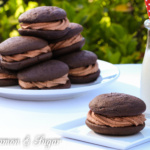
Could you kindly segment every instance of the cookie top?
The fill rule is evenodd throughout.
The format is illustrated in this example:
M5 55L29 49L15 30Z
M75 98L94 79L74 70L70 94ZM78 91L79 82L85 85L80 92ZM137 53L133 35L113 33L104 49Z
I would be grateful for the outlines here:
M58 21L56 20L64 19L66 17L66 13L65 10L62 9L54 6L40 6L42 7L37 7L29 10L25 12L19 16L19 22L28 23L34 23L45 22Z
M145 103L140 99L134 96L126 94L120 93L107 93L109 94L105 94L99 95L92 100L89 104L89 108L94 112L98 114L110 117L117 117L130 116L134 116L139 115L145 111L146 107Z
M37 50L45 47L48 45L47 41L44 40L39 38L28 36L19 36L15 37L9 38L0 44L0 54L4 55L5 56L9 55L13 55L22 53L33 50Z
M64 63L60 61L56 60L50 60L45 62L44 62L31 67L25 69L19 72L17 76L18 76L18 79L26 82L42 82L55 79L58 78L59 78L68 73L69 69L67 65Z
M97 58L96 54L95 54L92 52L85 50L81 50L83 51L77 51L66 55L58 58L61 62L62 61L68 65L70 69L81 67L86 67L84 66L92 65L96 63Z

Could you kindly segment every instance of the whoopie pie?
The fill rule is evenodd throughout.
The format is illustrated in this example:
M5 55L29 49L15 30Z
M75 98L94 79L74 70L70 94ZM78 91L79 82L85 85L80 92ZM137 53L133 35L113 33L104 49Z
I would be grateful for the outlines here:
M59 60L64 62L65 63L69 66L69 76L71 83L79 84L82 83L87 83L95 81L99 76L100 74L100 70L98 66L97 60L97 56L92 52L85 50L81 50L83 51L78 51L62 56L58 58Z
M8 70L0 66L0 86L7 86L18 85L17 73L13 71Z
M81 33L83 29L84 28L80 25L76 23L70 23L69 25L69 29L70 29L68 33L63 37L59 39L57 39L54 41L49 41L51 49L52 49L53 55L55 57L57 57L71 52L80 50L84 44L85 43L85 39L82 37Z
M51 48L49 47L48 42L42 39L34 37L26 36L19 36L15 37L9 38L0 44L0 53L2 57L1 64L3 67L12 70L19 70L32 65L40 62L43 61L49 60L52 56Z
M69 30L68 26L69 24L69 20L67 19L65 10L62 9L55 6L41 6L29 10L25 12L19 16L19 20L21 28L21 29L18 30L21 36L22 35L33 36L42 38L48 40L54 40L62 37L66 35Z
M106 93L108 94L103 94L99 95L92 100L89 104L90 111L88 113L86 121L86 125L95 132L97 133L109 135L114 135L119 136L136 134L137 133L143 129L145 125L145 115L142 113L146 110L146 106L144 102L140 99L134 96L122 93Z
M67 65L64 63L60 61L56 60L50 60L43 62L33 66L20 71L17 76L18 76L19 84L23 89L59 89L70 88L71 84L69 79L68 76L69 69Z

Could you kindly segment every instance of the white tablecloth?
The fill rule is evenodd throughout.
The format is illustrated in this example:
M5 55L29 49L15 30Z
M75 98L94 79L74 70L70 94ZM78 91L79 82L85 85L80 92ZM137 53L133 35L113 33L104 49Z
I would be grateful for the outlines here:
M126 93L140 97L140 84L141 68L141 64L127 64L125 65L115 65L120 69L120 74L119 78L108 86L103 87L99 89L89 92L83 96L72 99L56 101L43 101L45 102L37 101L25 101L13 100L2 98L0 98L0 139L7 138L16 138L20 140L22 144L14 145L11 143L1 144L1 140L0 143L0 149L27 149L25 150L32 149L54 149L62 150L60 149L68 150L72 149L73 150L77 150L81 149L92 150L96 149L97 150L111 150L108 148L96 145L64 138L61 139L61 143L46 148L44 145L37 145L33 143L35 138L41 135L46 138L53 138L60 137L50 130L52 126L81 117L86 115L89 109L88 106L89 102L96 96L103 93L118 92ZM150 146L150 142L136 147L131 150L147 150ZM29 138L31 143L26 146L23 143L26 137Z

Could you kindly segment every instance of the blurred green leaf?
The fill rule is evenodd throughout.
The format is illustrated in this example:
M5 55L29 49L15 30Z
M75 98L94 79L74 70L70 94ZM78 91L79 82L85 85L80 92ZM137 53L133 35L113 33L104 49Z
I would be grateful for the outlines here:
M51 5L60 7L66 10L67 16L71 22L75 22L81 24L84 29L82 33L86 40L85 46L81 49L86 49L92 51L97 54L98 58L113 63L138 63L142 62L143 54L145 51L147 32L143 25L144 21L148 18L145 5L143 0L112 0L114 1L106 0L36 0L10 0L2 7L0 7L0 21L1 19L0 28L0 42L10 37L18 35L17 29L19 28L18 18L20 14L27 10L34 8L38 6L51 6Z
M66 1L62 2L62 8L67 12L67 16L71 23L72 21L73 23L73 17L74 19L73 15L74 17L76 13L75 14L75 9L74 8L71 4Z

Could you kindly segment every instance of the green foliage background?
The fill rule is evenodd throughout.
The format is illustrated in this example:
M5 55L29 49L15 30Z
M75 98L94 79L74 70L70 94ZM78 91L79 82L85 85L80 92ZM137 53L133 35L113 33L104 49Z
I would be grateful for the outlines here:
M147 36L147 31L143 25L144 21L148 18L145 5L144 0L39 0L35 1L21 0L9 0L4 3L4 1L0 0L0 42L1 42L10 37L17 36L19 35L17 31L19 27L18 18L20 14L32 8L39 6L47 6L51 5L60 7L66 10L68 18L71 22L75 22L83 25L84 29L82 33L86 40L86 45L82 48L92 51L97 54L98 58L112 63L138 63L142 62Z

